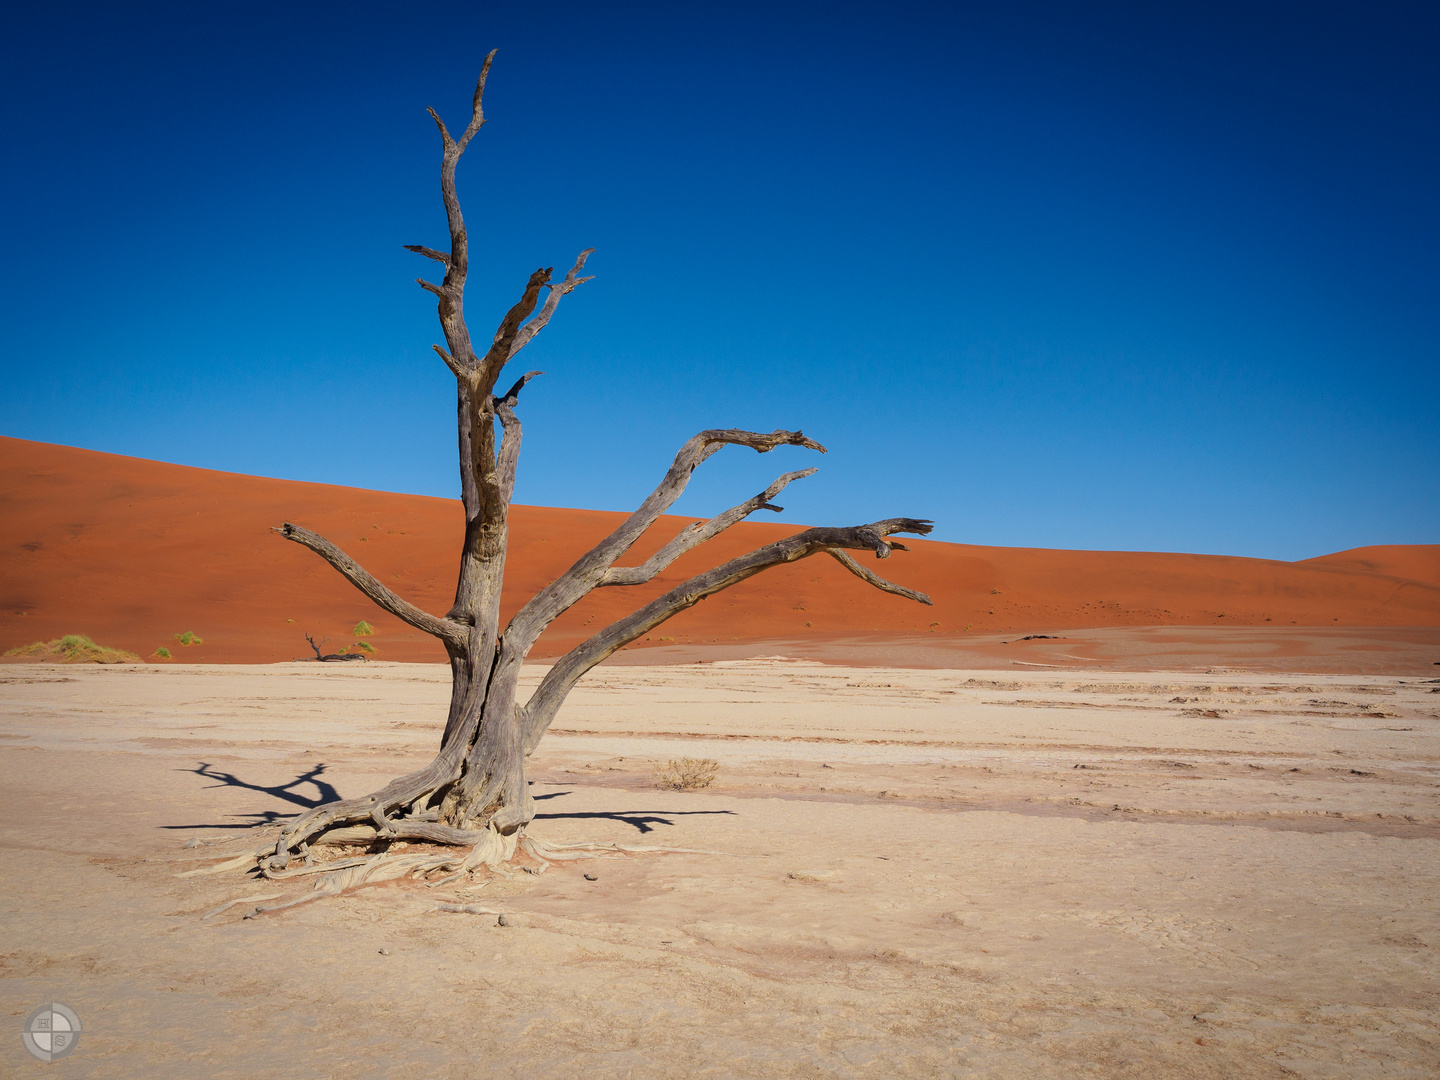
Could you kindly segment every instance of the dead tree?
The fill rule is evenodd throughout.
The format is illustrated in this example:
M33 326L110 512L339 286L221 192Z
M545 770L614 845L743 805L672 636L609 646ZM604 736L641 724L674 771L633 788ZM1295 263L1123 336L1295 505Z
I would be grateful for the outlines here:
M449 251L406 245L444 269L440 284L421 279L419 285L436 296L445 345L433 347L456 379L460 472L465 531L454 603L443 615L431 614L397 595L331 542L300 525L285 523L279 530L286 538L313 550L384 610L443 643L452 671L452 698L438 753L431 763L367 796L329 803L306 812L283 829L276 845L257 856L265 876L282 877L310 871L287 869L292 855L320 842L357 839L426 841L468 850L452 854L391 856L391 866L373 859L336 877L333 889L403 873L453 872L511 857L535 811L524 767L575 682L606 658L698 601L774 566L824 552L870 586L928 605L929 597L885 580L857 562L848 551L870 551L880 558L905 547L888 538L898 533L927 534L930 521L899 517L850 528L813 528L746 554L690 579L592 636L559 660L525 702L516 697L522 663L548 625L592 590L645 584L688 551L760 509L779 510L771 501L787 485L816 471L811 469L783 474L761 493L704 523L689 526L638 567L616 563L678 498L695 468L728 444L763 453L787 444L824 452L824 448L798 431L704 430L684 444L658 488L616 530L524 605L501 632L499 622L510 504L523 435L516 402L536 371L527 372L500 394L494 391L502 372L548 323L562 299L589 278L580 276L592 250L582 251L562 279L553 281L549 267L535 271L481 353L473 342L462 310L468 262L467 234L455 185L456 164L485 121L481 101L494 52L485 59L473 97L471 120L457 139L432 108L442 143L441 193L449 224Z
M338 653L324 654L321 647L327 642L328 638L323 639L317 644L312 635L305 633L305 637L315 656L316 661L323 662L339 662L361 660L367 659L362 653Z

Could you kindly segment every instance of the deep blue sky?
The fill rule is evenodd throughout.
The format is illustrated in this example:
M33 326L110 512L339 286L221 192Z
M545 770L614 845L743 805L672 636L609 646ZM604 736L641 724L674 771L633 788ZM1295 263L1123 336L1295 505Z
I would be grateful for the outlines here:
M411 282L430 267L400 245L445 241L431 105L461 127L484 52L499 48L486 98L489 122L460 167L473 259L466 310L482 341L536 265L568 266L578 249L594 246L593 273L520 362L549 372L527 390L519 502L628 510L654 485L682 440L705 426L802 427L832 453L726 451L705 467L677 510L705 514L746 498L781 470L821 464L820 474L786 491L784 521L842 525L900 514L935 518L940 539L1021 546L1178 550L1299 559L1361 544L1440 542L1440 123L1440 9L1433 4L1205 3L654 5L557 4L41 6L9 14L0 46L5 164L0 173L5 434L232 471L438 495L455 494L453 379L428 348L439 336L432 299Z

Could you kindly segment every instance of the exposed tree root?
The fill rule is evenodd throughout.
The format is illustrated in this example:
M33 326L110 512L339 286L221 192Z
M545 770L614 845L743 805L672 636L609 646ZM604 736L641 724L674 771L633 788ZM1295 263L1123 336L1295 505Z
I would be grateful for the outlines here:
M232 870L249 869L255 866L260 857L271 850L268 846L263 849L243 854L220 863L184 872L176 875L179 879L220 873Z
M526 836L525 841L527 848L536 857L551 861L572 860L586 858L602 858L608 855L622 856L628 854L648 854L652 853L722 855L727 853L713 850L625 844L610 842L588 842L548 844Z
M255 903L278 898L284 894L278 893L271 893L257 896L249 896L236 898L216 906L201 916L201 921L206 921L239 904L246 903Z
M493 909L474 904L462 904L440 903L433 910L439 912L451 912L471 914L487 914L500 916L506 914L498 909Z
M307 859L304 865L275 869L272 845L259 846L223 862L178 874L182 878L250 869L268 881L286 881L303 877L316 877L312 891L288 898L281 893L236 898L208 911L201 917L206 921L241 903L256 903L245 919L358 890L363 886L409 878L419 879L431 888L449 885L482 868L508 878L515 866L537 875L546 872L552 863L601 858L622 858L642 854L725 854L720 851L604 842L545 843L518 830L507 836L492 827L477 833L482 838L467 850L448 852L374 852L319 863L308 849L300 853ZM315 839L309 847L383 840L370 826L352 826L332 830ZM473 905L440 904L435 910L497 915L502 913ZM520 861L522 857L534 862L534 867Z

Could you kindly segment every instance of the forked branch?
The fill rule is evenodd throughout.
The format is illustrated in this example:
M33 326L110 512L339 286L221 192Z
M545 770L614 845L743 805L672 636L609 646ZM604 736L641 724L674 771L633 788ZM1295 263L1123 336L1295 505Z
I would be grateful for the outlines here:
M449 253L420 245L407 245L408 249L441 263L447 271L440 286L421 280L420 284L437 296L438 313L450 352L441 354L456 375L475 369L476 360L463 314L463 293L468 267L468 240L455 183L456 166L466 147L485 121L483 110L483 92L495 51L491 51L483 63L472 102L472 117L460 139L455 141L435 109L428 109L442 137L441 189L451 241Z
M518 612L505 633L508 639L513 633L524 639L523 646L525 650L553 620L600 584L611 567L675 501L683 491L696 467L726 445L747 446L763 454L783 445L794 445L825 452L825 448L797 431L778 430L765 434L733 429L712 429L697 434L682 447L662 482L630 517L557 579L538 593ZM682 539L683 551L694 545ZM758 503L745 513L759 508Z
M689 525L639 567L611 567L599 581L599 586L634 585L647 583L684 553L707 541L758 510L763 509L779 512L784 509L769 502L793 480L805 478L819 471L814 468L783 474L760 494L705 522Z
M783 445L795 445L825 453L825 448L797 431L778 430L765 434L733 429L713 429L698 433L682 447L663 480L629 518L569 570L566 576L585 573L599 565L607 568L635 542L681 496L694 469L726 445L746 446L763 454Z
M540 289L550 284L551 268L541 268L532 273L519 301L507 312L496 331L489 349L477 366L478 386L480 392L488 394L506 363L516 349L515 343L523 323L535 310Z
M458 649L463 649L468 641L469 629L460 623L433 615L404 600L381 583L334 544L308 529L286 522L275 530L287 538L318 553L356 587L380 607L416 628L441 639Z
M434 109L429 110L443 138L442 192L451 238L451 251L447 253L424 245L404 245L406 249L443 264L447 272L441 286L419 278L416 283L437 296L440 318L450 352L434 347L456 375L477 374L480 391L488 394L504 366L547 325L562 298L590 278L578 276L593 248L581 252L565 278L558 283L550 281L551 268L540 268L532 274L519 300L502 320L483 359L475 358L463 313L463 290L468 268L468 237L455 186L455 168L469 141L484 123L482 103L484 86L494 51L486 59L474 95L472 120L459 141L454 139ZM549 288L549 294L539 312L535 313L540 288Z
M574 265L560 283L548 282L549 295L538 313L518 330L513 339L507 359L511 359L533 339L548 323L562 297L574 290L580 284L592 280L593 276L577 277L589 256L595 251L591 248L580 252Z
M798 560L823 551L848 559L847 568L872 585L928 605L933 603L927 595L894 584L866 571L839 549L873 550L882 558L901 546L885 539L896 533L928 534L932 528L930 520L898 518L850 528L813 528L751 552L692 578L623 619L608 626L554 663L524 709L524 748L527 755L533 751L567 694L579 678L613 653L704 598L728 588L771 567Z

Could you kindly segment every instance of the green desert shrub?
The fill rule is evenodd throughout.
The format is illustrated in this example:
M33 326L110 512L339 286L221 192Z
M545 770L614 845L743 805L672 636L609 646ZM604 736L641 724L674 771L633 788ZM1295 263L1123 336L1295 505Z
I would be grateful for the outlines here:
M82 663L114 663L139 662L139 657L125 650L98 645L86 635L71 634L46 642L37 642L7 651L4 655L31 658L43 662Z
M188 631L172 636L183 646L201 645L204 643L202 639L192 631Z
M160 646L155 651L154 655L162 659L170 659L172 655L168 648L164 646Z
M365 637L373 635L375 631L373 626L364 620L360 620L355 626L352 632L355 637Z
M376 649L370 643L363 641L355 642L353 647L368 654L376 654Z

